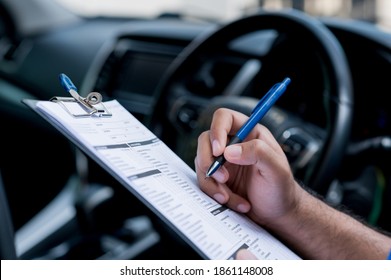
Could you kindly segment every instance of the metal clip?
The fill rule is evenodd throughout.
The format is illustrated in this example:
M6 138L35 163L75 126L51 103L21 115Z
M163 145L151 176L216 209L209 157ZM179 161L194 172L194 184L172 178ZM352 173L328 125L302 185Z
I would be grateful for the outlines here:
M92 92L88 94L86 98L84 98L78 94L76 87L70 79L69 77L64 74L60 74L59 78L61 83L64 88L72 97L54 97L49 100L60 103L72 116L77 117L85 117L94 115L100 117L108 117L112 115L106 108L102 102L102 95L97 92ZM77 102L81 106L85 113L76 113L71 110L66 106L65 102Z

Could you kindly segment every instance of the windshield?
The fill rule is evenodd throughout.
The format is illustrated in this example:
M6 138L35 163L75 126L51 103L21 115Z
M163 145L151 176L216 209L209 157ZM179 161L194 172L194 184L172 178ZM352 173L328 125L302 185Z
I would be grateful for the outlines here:
M194 0L145 0L141 1L123 0L61 0L56 0L74 12L84 16L106 16L129 17L157 17L166 14L178 15L192 17L201 19L219 21L232 18L243 14L248 10L258 6L258 1L254 0Z
M368 21L376 24L384 28L391 30L391 1L383 0L319 0L315 1L311 0L145 0L141 1L129 0L56 0L64 6L75 13L83 16L96 17L94 16L127 17L157 17L165 14L185 16L186 17L220 22L233 19L243 15L261 7L265 9L295 8L316 16L336 17L358 19Z

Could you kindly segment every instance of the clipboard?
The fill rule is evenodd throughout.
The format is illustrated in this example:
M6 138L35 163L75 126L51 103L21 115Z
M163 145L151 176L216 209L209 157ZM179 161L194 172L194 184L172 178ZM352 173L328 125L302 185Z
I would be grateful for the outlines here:
M182 239L188 244L204 259L234 259L237 251L244 248L250 250L258 259L299 259L301 258L268 232L245 216L219 204L199 189L195 172L185 163L167 146L150 131L119 103L115 100L101 102L104 107L111 115L106 117L95 113L83 117L71 115L60 103L52 101L22 100L25 104L45 119L87 155L104 169L149 208Z

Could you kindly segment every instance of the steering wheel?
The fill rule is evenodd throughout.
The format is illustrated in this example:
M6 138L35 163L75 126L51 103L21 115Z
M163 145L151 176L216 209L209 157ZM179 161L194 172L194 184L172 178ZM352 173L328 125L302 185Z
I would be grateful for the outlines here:
M287 11L271 12L262 11L232 22L202 35L191 43L174 61L157 89L154 110L149 124L154 132L192 167L195 156L198 136L202 130L207 130L214 110L220 107L228 107L248 114L260 98L274 83L282 81L287 75L293 81L283 96L262 120L282 146L287 155L294 173L297 178L320 194L325 194L336 175L348 141L352 117L352 105L353 101L352 84L349 67L343 49L329 29L316 19L296 10ZM258 33L270 40L262 40L273 43L263 45L252 56L249 51L244 63L234 71L228 67L219 67L219 61L226 59L231 60L233 65L239 60L235 46L239 40L246 40L246 35ZM312 94L303 95L312 111L318 112L320 122L313 122L313 117L299 111L286 110L282 101L287 95L291 95L289 103L306 90ZM312 71L318 68L319 74L310 77L311 81L303 75ZM230 77L228 85L220 83L226 75ZM312 69L300 70L300 64ZM288 63L293 59L297 63L293 66ZM313 91L307 87L314 87Z

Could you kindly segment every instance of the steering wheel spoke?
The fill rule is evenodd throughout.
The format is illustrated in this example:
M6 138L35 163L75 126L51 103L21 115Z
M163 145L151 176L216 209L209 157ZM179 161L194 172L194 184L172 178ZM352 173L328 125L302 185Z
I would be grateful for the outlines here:
M187 96L182 96L176 99L170 109L169 114L169 118L170 122L177 130L181 134L188 134L192 131L197 127L197 123L201 113L210 101L206 98L189 95L185 95Z

